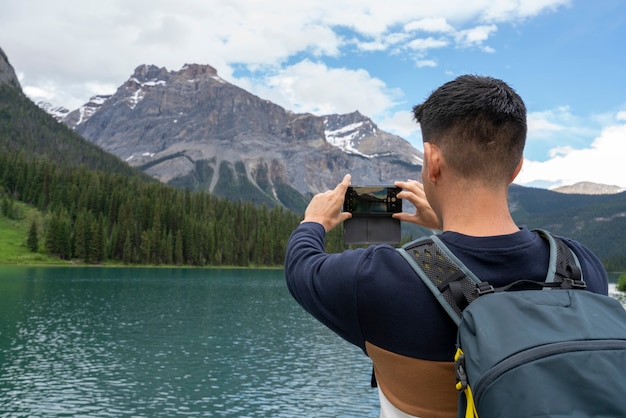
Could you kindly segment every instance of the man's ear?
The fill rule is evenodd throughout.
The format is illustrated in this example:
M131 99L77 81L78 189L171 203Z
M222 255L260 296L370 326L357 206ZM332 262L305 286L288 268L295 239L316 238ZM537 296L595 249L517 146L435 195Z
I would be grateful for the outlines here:
M515 169L510 179L509 184L513 183L513 182L517 176L520 172L522 168L524 160L524 157L522 156Z
M441 161L442 156L441 153L441 149L436 145L429 142L424 142L424 153L425 167L427 171L427 178L432 184L436 184L438 180L440 175Z

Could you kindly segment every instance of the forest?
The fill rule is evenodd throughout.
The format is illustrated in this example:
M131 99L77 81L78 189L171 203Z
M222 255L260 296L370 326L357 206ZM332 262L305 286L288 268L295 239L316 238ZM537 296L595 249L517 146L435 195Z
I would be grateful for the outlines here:
M5 84L0 87L0 216L18 217L14 202L23 202L38 209L40 215L33 221L25 240L32 251L53 255L62 259L98 264L110 261L131 264L154 264L208 266L282 266L286 242L303 215L287 209L218 198L207 193L162 184L83 138L39 108L18 89ZM611 196L567 196L543 190L513 187L510 191L514 218L519 225L545 228L554 233L569 236L582 242L599 255L608 271L626 270L626 238L625 193ZM327 250L332 252L345 250L340 227L327 234ZM403 226L404 242L425 233L410 226Z
M16 89L7 85L0 85L0 216L19 217L15 202L23 202L36 208L41 215L32 221L28 237L23 237L32 251L40 251L63 259L98 264L109 261L133 264L208 266L282 266L287 239L303 216L282 207L269 207L217 198L205 192L194 192L162 184L84 139L46 113ZM329 250L343 250L340 231L329 235Z
M2 215L10 217L20 215L12 213L13 201L19 200L37 208L43 215L39 221L33 220L29 241L40 242L31 249L40 249L65 260L75 259L90 263L101 263L111 260L131 264L211 266L274 266L283 264L286 241L302 216L281 207L268 208L252 204L218 199L209 194L178 189L155 182L146 182L139 178L91 170L84 167L64 169L49 160L28 158L22 152L0 153L0 182ZM342 245L336 235L335 245Z

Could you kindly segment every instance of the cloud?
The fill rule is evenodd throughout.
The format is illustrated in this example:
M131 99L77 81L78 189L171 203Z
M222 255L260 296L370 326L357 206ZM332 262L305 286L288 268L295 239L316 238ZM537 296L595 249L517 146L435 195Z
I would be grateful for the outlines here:
M382 113L387 109L395 105L395 98L402 96L400 91L388 88L383 81L371 76L366 70L353 70L345 68L330 68L323 63L303 60L293 65L278 69L272 73L267 73L256 79L237 79L237 84L246 86L251 91L258 95L295 112L303 113L308 112L320 115L338 113L348 113L358 110L365 115L373 117Z
M489 22L516 21L521 21L547 11L553 11L562 6L567 6L571 4L572 0L564 0L548 1L540 0L536 1L520 0L501 0L490 2L482 13L482 19Z
M552 158L546 161L541 162L530 160L526 160L520 174L516 180L517 184L527 185L538 184L549 184L554 187L572 184L583 181L588 181L610 185L615 185L626 188L626 171L614 169L623 165L623 160L626 153L626 124L607 126L589 147L577 149L570 147L562 147L551 151Z
M437 67L437 65L438 65L436 61L431 59L417 59L415 62L415 63L418 68L431 67Z
M458 45L465 47L472 47L481 46L493 33L497 31L497 26L493 24L491 25L487 25L477 26L469 29L461 30L455 33L455 38ZM493 48L488 48L488 52L493 52Z
M382 118L378 125L381 129L399 136L411 142L414 147L420 150L424 150L421 139L419 135L420 130L419 126L415 120L412 112L403 110Z
M404 26L404 30L409 32L414 31L421 31L435 33L441 32L439 33L453 32L454 28L450 25L444 17L429 17L410 22Z
M315 2L287 2L280 0L229 0L182 0L175 2L164 0L112 0L97 3L74 0L59 2L32 0L27 2L5 2L0 19L0 39L11 39L3 47L17 69L23 71L29 91L38 92L54 101L69 100L68 105L84 103L93 93L88 84L121 85L139 64L152 64L178 70L185 63L211 64L227 80L241 68L268 68L292 65L294 60L340 57L355 46L363 53L391 50L429 50L449 47L455 42L461 47L478 47L488 52L494 51L483 43L497 30L495 23L520 20L567 3L561 0L514 1L494 2L457 0L442 2L396 2L392 5L376 0L319 0ZM419 68L437 66L437 57L417 56L413 58ZM362 76L367 91L373 81ZM418 36L420 32L444 37ZM307 97L293 96L301 104ZM278 87L284 84L272 81ZM312 101L319 100L314 93Z
M590 117L581 117L572 113L569 106L558 106L558 107L542 111L532 112L528 113L528 136L526 150L531 154L534 159L542 160L549 156L549 153L541 155L534 153L535 149L557 149L563 146L563 142L572 147L579 147L589 143L591 138L598 136L603 126L607 126L615 123L615 116L610 117L610 119L600 115L594 115Z
M411 41L407 44L407 49L417 50L421 51L422 50L442 48L449 44L447 40L443 39L437 39L430 37L426 38L421 38L415 39Z

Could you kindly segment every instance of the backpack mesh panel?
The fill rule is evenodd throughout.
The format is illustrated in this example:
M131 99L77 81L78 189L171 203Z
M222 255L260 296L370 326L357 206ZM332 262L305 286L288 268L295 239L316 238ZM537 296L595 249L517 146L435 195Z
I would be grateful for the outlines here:
M459 306L450 289L449 283L453 281L457 281L461 283L463 294L468 304L477 297L476 284L458 269L455 263L446 256L435 243L430 240L426 240L413 247L407 248L407 252L412 256L419 266L426 274L431 281L440 291L448 303L452 306L456 313L460 316L463 308Z

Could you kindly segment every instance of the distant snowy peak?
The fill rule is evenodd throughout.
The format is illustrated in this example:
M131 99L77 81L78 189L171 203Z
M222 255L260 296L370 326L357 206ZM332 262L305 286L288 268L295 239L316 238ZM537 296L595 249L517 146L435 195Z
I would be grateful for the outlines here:
M105 102L110 99L111 95L98 95L90 98L89 102L87 103L79 109L80 113L80 118L77 124L80 124L89 119L96 111L100 109Z
M114 95L99 95L91 97L89 101L79 108L71 111L61 105L56 107L49 103L42 102L38 103L39 106L58 120L73 128L85 122L90 118L108 101L125 103L130 109L134 109L146 96L151 91L158 88L166 88L169 83L174 82L197 83L203 80L208 80L226 83L217 73L216 69L209 65L185 64L180 71L169 71L165 68L152 65L141 65L137 67L132 75L118 90Z
M70 113L70 110L62 106L55 106L47 102L41 101L37 103L38 106L56 119L57 121L62 122L66 116Z
M73 128L85 122L103 106L112 96L110 95L97 95L90 98L88 102L79 108L66 114L60 121Z

